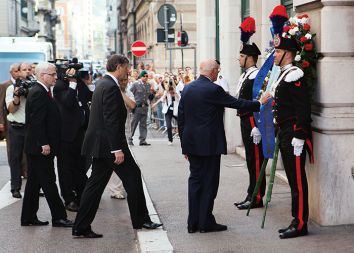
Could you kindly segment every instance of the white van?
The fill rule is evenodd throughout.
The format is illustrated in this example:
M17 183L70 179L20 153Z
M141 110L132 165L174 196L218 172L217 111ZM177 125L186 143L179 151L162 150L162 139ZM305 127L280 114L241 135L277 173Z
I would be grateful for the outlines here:
M0 83L10 79L9 72L9 68L11 64L25 62L32 63L36 62L37 63L45 61L53 60L53 48L51 43L47 42L39 42L36 38L28 37L0 37Z

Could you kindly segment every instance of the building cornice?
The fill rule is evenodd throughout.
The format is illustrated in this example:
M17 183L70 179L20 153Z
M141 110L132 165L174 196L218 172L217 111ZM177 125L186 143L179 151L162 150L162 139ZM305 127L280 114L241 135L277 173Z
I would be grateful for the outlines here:
M298 5L295 5L295 11L298 13L304 12L312 10L321 8L327 6L354 6L354 1L344 1L326 0L313 0L315 1L310 1L306 3Z

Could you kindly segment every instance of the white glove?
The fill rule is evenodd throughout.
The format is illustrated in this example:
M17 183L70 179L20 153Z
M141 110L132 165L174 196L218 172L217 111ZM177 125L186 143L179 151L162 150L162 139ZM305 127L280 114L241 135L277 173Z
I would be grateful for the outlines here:
M294 155L296 156L300 156L303 150L304 142L304 140L300 139L293 137L295 138L293 138L291 143L294 148Z
M254 127L251 132L250 136L253 137L253 143L255 144L259 144L261 140L261 134L258 128L256 127Z

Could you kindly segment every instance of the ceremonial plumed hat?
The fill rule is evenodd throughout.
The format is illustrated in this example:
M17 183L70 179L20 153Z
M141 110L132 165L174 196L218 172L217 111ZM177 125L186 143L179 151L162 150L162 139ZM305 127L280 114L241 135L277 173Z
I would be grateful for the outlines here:
M257 56L261 54L260 50L259 49L255 43L249 44L248 43L248 42L250 38L255 32L255 22L254 18L250 17L247 17L242 23L239 28L240 28L241 32L241 40L240 53L243 54L253 56Z
M299 46L295 38L292 37L288 38L279 36L279 34L276 34L274 38L274 47L277 49L281 49L295 52L300 50Z

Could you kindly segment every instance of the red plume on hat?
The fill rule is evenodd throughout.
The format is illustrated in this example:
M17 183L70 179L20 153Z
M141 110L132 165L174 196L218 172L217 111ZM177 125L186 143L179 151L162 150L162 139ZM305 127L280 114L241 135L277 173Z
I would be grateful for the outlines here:
M239 28L240 28L241 32L241 40L243 43L247 43L252 35L255 33L255 22L254 18L250 17L247 17L242 23Z
M274 33L275 34L281 34L283 29L284 23L289 19L285 6L281 5L279 5L275 7L269 17L271 19L273 27Z

